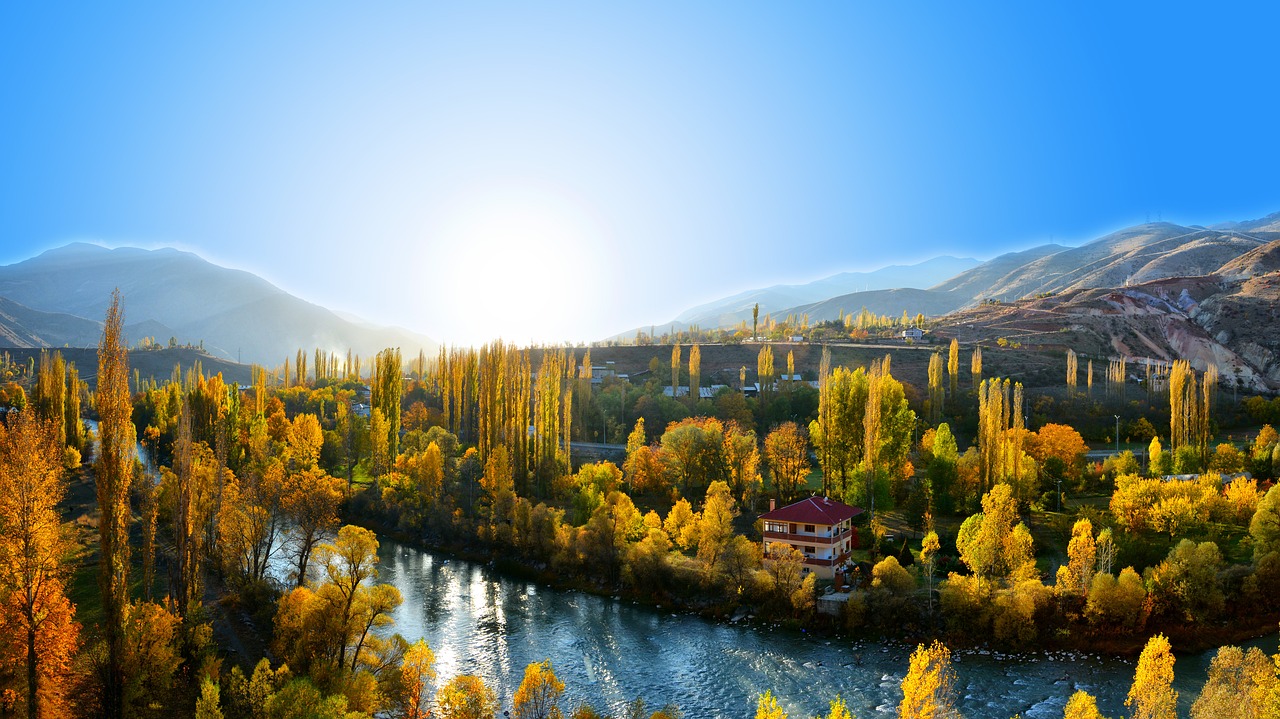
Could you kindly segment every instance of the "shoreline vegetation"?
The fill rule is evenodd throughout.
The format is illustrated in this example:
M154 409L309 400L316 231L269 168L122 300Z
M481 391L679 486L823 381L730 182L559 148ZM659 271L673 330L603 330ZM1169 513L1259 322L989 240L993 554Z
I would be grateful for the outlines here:
M391 348L373 358L301 351L273 370L255 366L245 388L195 366L161 381L128 373L118 296L108 316L95 392L56 351L43 354L39 366L2 361L0 456L0 558L0 600L10 607L0 648L0 711L52 715L359 718L389 712L404 716L485 717L504 705L477 676L435 677L430 647L390 632L399 590L377 582L377 530L553 584L709 616L916 643L899 716L941 716L928 707L952 706L948 645L1141 654L1135 685L1147 716L1166 716L1173 649L1198 650L1273 631L1280 614L1266 607L1280 587L1280 437L1269 424L1280 416L1280 400L1224 398L1215 367L1198 373L1185 362L1151 365L1136 389L1123 359L1110 360L1105 382L1080 388L1078 358L1068 349L1062 386L1034 387L983 372L1017 357L1015 346L939 348L928 360L927 385L917 387L894 376L892 353L842 367L824 349L814 367L799 367L785 345L760 344L755 368L702 367L699 343L655 345L646 371L629 378L592 364L590 349L522 349L501 342L406 360ZM832 617L816 611L825 587L789 545L762 547L758 514L770 498L784 504L814 493L868 509L838 587L849 595ZM1271 658L1222 648L1193 716L1226 701L1258 711L1280 705ZM519 716L541 716L564 692L549 664L534 664L512 702ZM1091 461L1086 436L1120 439L1121 420L1129 446L1144 447ZM605 440L624 437L616 459L574 459L574 445L611 449ZM649 712L639 703L625 717L677 717L674 706ZM1090 716L1088 696L1072 698L1066 716ZM94 479L92 500L78 481L68 497L67 473ZM784 716L766 692L756 716ZM868 327L891 333L898 323L884 318ZM798 330L765 318L770 332ZM149 467L129 458L141 444ZM82 419L98 418L95 438ZM601 716L580 706L574 717Z

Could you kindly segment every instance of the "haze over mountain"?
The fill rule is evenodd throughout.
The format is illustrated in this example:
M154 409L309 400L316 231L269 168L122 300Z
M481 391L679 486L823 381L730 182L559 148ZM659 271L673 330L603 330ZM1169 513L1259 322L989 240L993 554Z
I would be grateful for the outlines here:
M693 325L706 329L733 327L751 319L752 306L759 301L761 317L770 313L775 320L790 315L807 315L811 322L834 320L842 313L856 313L864 308L877 315L900 316L903 312L937 317L990 300L1011 301L1040 294L1116 287L1176 277L1193 277L1223 272L1249 276L1275 263L1274 253L1259 250L1280 236L1280 212L1257 220L1221 224L1210 228L1155 222L1126 228L1075 247L1047 244L1004 254L984 262L943 257L909 266L893 266L871 273L847 273L804 285L782 285L740 293L686 310L674 322L660 323L657 327L683 329ZM838 292L839 287L862 283L868 291ZM937 276L948 268L956 269L950 276ZM634 334L634 330L617 335L624 338Z
M437 347L433 340L398 328L379 327L346 319L329 310L293 296L252 273L220 267L193 254L169 248L150 250L127 247L112 249L85 243L74 243L0 269L0 342L7 346L96 346L113 288L120 288L126 321L125 334L130 344L149 336L164 344L172 336L181 343L200 344L213 355L274 366L300 349L318 348L344 353L349 349L366 357L383 348L397 346L407 355Z

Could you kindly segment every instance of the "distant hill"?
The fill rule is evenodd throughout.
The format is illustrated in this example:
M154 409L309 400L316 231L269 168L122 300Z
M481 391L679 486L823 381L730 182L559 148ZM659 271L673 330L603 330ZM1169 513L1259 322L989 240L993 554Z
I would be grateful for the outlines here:
M801 305L816 303L832 297L861 291L890 289L911 286L924 286L976 265L978 260L945 256L935 258L913 265L894 265L867 272L844 272L804 284L780 285L747 291L686 310L674 320L680 324L708 327L736 325L744 319L749 320L754 306L758 303L761 316L772 313L776 316L783 310Z
M327 309L292 296L256 275L215 265L191 253L170 249L107 248L77 242L0 269L0 297L8 301L0 307L0 343L13 347L76 345L95 346L113 288L122 291L126 338L131 344L149 335L164 344L171 336L184 344L201 344L213 355L272 366L301 349L319 348L345 353L347 349L368 356L385 347L398 346L408 355L435 350L436 342L403 329L371 326L345 319Z

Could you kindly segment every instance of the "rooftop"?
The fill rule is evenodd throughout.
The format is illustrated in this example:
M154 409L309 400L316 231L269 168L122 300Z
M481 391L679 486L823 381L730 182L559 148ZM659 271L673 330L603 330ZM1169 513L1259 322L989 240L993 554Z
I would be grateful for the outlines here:
M761 519L777 521L810 524L834 525L863 513L863 510L826 497L811 497L761 515Z

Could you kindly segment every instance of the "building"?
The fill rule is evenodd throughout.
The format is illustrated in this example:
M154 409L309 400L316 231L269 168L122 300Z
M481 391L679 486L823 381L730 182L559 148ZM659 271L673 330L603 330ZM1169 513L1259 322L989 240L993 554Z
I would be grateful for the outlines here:
M864 510L824 497L811 497L775 510L771 499L771 511L759 516L764 523L763 546L766 557L774 544L789 544L804 555L804 572L812 572L822 579L832 579L837 568L847 563L850 555L853 519Z
M913 326L906 329L901 332L900 335L904 340L916 341L920 341L923 337L925 333L922 329Z

